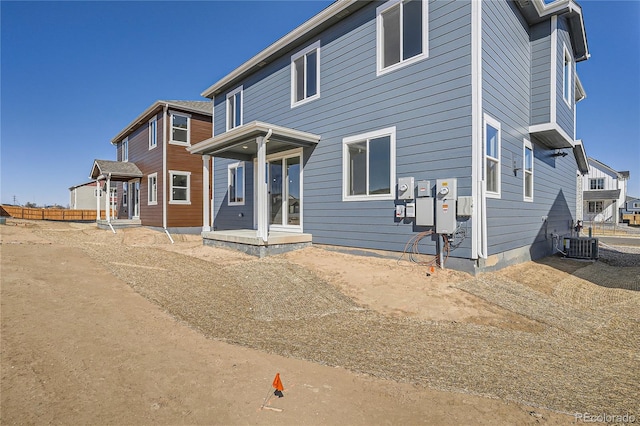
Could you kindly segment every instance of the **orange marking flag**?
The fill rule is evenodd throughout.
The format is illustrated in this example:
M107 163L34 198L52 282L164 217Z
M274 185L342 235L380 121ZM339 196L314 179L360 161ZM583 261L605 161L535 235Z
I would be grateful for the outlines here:
M277 373L272 384L273 387L278 391L283 391L283 385L281 381L279 373Z

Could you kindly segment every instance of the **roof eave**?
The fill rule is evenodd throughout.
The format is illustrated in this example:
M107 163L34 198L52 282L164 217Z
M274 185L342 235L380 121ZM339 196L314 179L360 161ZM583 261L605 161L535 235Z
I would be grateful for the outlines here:
M129 135L141 124L149 120L154 113L157 114L159 110L165 106L182 111L190 112L199 114L212 116L212 113L208 113L185 105L176 104L169 101L159 100L155 102L131 122L119 133L110 141L113 146L122 141L123 138Z
M574 144L573 151L579 171L583 176L589 172L589 166L585 149L582 140L576 140Z
M354 4L359 4L358 8L363 6L369 2L354 0L338 0L326 8L316 15L263 50L201 93L202 97L211 98L223 90L227 86L242 78L246 75L265 65L271 57L288 48L293 44L310 33L314 30Z

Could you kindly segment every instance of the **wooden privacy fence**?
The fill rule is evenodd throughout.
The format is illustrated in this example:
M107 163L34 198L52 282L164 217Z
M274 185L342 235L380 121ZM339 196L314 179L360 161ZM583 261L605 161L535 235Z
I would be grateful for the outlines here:
M96 210L81 210L59 209L31 208L16 206L8 206L2 205L0 208L0 216L9 216L18 219L43 220L68 221L92 221L96 220ZM105 211L101 210L100 214L101 218L105 218Z

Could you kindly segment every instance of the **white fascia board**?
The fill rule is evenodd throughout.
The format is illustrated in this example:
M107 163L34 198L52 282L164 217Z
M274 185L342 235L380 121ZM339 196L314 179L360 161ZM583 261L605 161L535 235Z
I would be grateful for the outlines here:
M575 76L575 103L577 103L585 99L587 96L586 92L576 71Z
M289 45L329 19L336 15L357 1L358 0L339 0L334 3L309 20L278 40L274 43L262 51L234 70L229 74L202 92L201 96L208 98L212 98L215 92L224 86L228 84L279 51L289 46Z
M566 133L557 123L553 122L554 123L547 123L534 125L529 127L529 134L533 134L552 130L558 132L567 142L571 144L572 148L575 144L575 140Z
M208 113L188 107L188 106L176 104L169 101L159 100L155 102L136 118L131 122L119 133L111 140L111 144L115 145L120 142L123 138L129 134L138 126L144 122L148 122L152 112L157 109L156 115L160 110L160 108L166 105L177 110L191 112L206 115L213 115Z
M576 58L576 62L583 60L589 59L590 55L587 42L585 26L581 7L573 0L557 0L547 4L542 0L533 0L532 2L540 18L551 15L560 15L566 13L577 13L580 17L581 34L585 48L585 55L581 58Z
M187 148L187 151L193 154L201 154L206 150L219 145L222 145L235 139L244 137L242 135L258 132L266 134L271 130L273 135L272 137L280 136L312 143L319 143L321 136L297 130L258 121L252 122L235 128L217 136L207 139Z

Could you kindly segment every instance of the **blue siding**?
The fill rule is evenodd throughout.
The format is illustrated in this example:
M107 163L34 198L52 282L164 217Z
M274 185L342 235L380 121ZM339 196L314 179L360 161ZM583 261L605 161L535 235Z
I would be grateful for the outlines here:
M548 123L551 121L551 112L550 108L551 102L551 35L550 19L530 27L531 75L530 79L531 95L530 125Z
M471 148L472 128L471 105L471 3L456 1L431 1L429 5L429 58L381 76L376 76L376 4L369 4L318 35L295 47L244 80L244 123L258 120L321 135L320 144L304 151L304 232L312 233L314 243L396 251L402 251L407 241L419 231L410 224L395 222L393 201L342 202L342 138L392 126L396 127L396 175L434 181L438 178L458 178L458 196L471 195ZM529 28L514 1L482 2L482 111L501 122L501 199L488 199L489 255L529 246L551 250L551 233L566 233L575 214L576 163L572 156L551 158L551 151L531 140L528 130L530 124L550 123L551 79L551 41L549 20ZM227 165L232 161L218 158L215 162L214 211L216 229L249 228L253 226L253 166L246 162L246 206L227 206ZM290 107L290 55L318 40L320 44L320 98L295 108ZM522 167L524 138L534 143L534 202L524 202ZM225 92L215 97L215 135L225 132ZM452 256L467 259L472 254L468 237ZM471 222L463 221L459 224L471 236ZM435 254L435 244L429 241L427 250ZM572 112L570 126L566 133L573 134ZM560 81L559 101L563 103Z
M551 248L551 233L567 233L575 212L575 160L571 157L551 157L552 151L534 143L528 133L530 119L544 120L548 110L543 104L548 98L544 92L549 76L545 82L544 58L548 43L544 25L535 26L531 31L513 2L483 2L483 111L501 123L502 136L501 161L501 198L487 200L488 249L490 255L518 248L531 246L532 256L540 244L547 253ZM534 202L525 202L523 195L524 180L522 170L514 171L514 167L522 169L524 139L532 140L534 151ZM537 95L535 100L529 98L530 93ZM548 67L545 75L551 75Z
M244 81L244 123L259 120L321 135L322 139L315 149L305 151L304 182L304 231L312 234L315 243L397 251L402 251L407 241L418 231L411 224L395 223L393 201L342 202L342 138L396 125L396 176L414 176L415 180L458 177L458 195L471 195L471 76L471 35L470 31L471 7L469 3L454 1L436 1L429 4L429 58L379 77L376 76L376 3L366 6L313 39L287 53ZM320 99L294 108L290 108L290 54L319 39L321 43ZM226 160L217 159L216 164L216 206L223 204L221 199L226 196ZM215 135L225 130L225 93L215 98ZM221 214L230 208L217 209L216 224L220 228L237 228L243 225L236 214ZM470 257L470 238L454 254L460 257ZM435 243L428 250L435 254ZM245 226L250 215L245 214ZM244 210L253 210L248 204ZM247 183L253 180L247 175Z
M575 138L574 133L574 120L573 105L575 85L574 81L575 75L575 61L573 58L573 51L570 38L568 31L568 24L565 18L559 17L557 21L558 22L557 37L557 63L556 90L556 122L570 137ZM570 87L571 92L570 101L570 105L568 105L563 98L563 69L564 51L563 46L565 46L572 58L572 65Z

